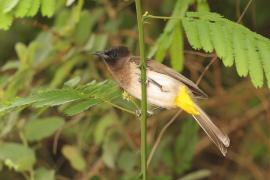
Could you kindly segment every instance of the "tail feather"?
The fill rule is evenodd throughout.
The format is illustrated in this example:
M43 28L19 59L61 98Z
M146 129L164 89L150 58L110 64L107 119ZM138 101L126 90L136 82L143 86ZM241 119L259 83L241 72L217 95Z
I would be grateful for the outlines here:
M201 127L206 133L212 141L220 150L223 155L226 156L227 150L227 146L228 148L230 144L230 140L229 137L225 134L214 124L203 110L197 105L196 105L199 112L199 114L197 115L193 115L194 118Z

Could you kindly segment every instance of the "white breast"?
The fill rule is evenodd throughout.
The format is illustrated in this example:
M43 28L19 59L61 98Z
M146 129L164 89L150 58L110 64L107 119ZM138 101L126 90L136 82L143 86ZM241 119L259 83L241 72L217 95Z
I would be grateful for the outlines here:
M175 79L169 76L159 73L153 71L147 70L147 76L149 80L150 78L151 79L157 83L152 82L148 80L147 89L148 104L149 103L160 107L167 108L171 108L175 107L175 103L174 102L180 86L184 85L183 84ZM133 74L130 84L129 88L126 89L126 91L136 98L141 99L141 85L139 79L140 81L140 70L136 67L136 71L132 72ZM162 90L157 84L156 83L162 85Z

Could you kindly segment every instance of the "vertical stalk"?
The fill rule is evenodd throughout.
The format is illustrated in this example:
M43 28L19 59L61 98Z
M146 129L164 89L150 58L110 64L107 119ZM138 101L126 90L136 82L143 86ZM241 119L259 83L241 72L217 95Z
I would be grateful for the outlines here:
M140 60L141 78L141 89L142 93L141 102L141 122L140 120L141 126L141 172L143 176L143 180L147 180L147 144L146 139L147 113L147 100L146 81L146 65L144 49L144 22L144 18L141 11L141 0L135 0L137 19L138 28L139 36L140 56Z

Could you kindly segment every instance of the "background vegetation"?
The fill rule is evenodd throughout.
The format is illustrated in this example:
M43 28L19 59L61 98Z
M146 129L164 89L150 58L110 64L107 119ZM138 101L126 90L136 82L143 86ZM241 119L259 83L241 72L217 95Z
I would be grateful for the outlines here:
M112 1L106 0L57 0L0 0L0 62L1 66L0 87L0 179L137 179L140 174L140 126L135 114L139 102L123 94L111 78L103 63L88 53L101 50L120 44L128 45L134 54L139 54L138 36L135 6L133 1L116 0ZM149 154L155 142L159 142L148 168L149 179L165 180L176 179L267 179L270 175L270 113L269 109L270 65L270 16L267 0L229 0L225 1L187 0L168 1L158 0L142 1L145 14L145 41L147 57L152 57L184 74L195 82L200 82L199 86L209 95L209 99L203 100L201 104L217 125L230 135L231 146L225 159L191 118L184 113L177 117L175 121L171 119L178 110L165 110L148 118L147 135ZM173 124L164 129L170 120ZM173 17L165 20L159 16ZM160 132L164 132L159 143Z

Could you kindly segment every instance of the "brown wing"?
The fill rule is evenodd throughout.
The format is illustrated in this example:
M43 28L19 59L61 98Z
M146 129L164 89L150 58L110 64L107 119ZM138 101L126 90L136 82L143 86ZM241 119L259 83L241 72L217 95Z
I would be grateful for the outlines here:
M189 87L193 94L199 97L203 97L206 98L208 97L206 93L205 93L193 82L184 76L170 68L154 60L149 60L151 59L147 60L147 68L156 72L171 76L172 77L177 80L183 83L188 87ZM140 61L140 58L136 56L130 58L130 61L132 61L139 65Z

